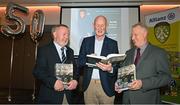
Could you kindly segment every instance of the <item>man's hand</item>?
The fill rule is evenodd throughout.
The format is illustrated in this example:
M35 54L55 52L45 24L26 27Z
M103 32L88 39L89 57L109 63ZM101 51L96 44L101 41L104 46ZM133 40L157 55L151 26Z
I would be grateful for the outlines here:
M104 71L106 71L111 72L112 70L112 64L110 63L106 64L99 62L95 64L98 66L96 67L98 67Z
M119 89L121 89L120 85L119 87L116 81L115 83L115 90L116 92L120 93L123 92Z
M134 80L133 82L132 80L132 84L131 82L128 87L129 87L130 90L137 90L141 88L142 86L142 81L140 80Z
M71 90L76 89L78 82L76 80L72 80L67 84L68 86L68 88L66 89Z
M55 90L58 91L63 91L64 89L63 82L59 80L56 80L54 87Z

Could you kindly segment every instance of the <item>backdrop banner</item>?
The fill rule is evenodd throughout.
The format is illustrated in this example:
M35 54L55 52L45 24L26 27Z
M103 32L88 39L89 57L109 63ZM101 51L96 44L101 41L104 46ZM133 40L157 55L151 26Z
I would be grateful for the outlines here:
M159 12L155 13L145 16L145 23L147 26L149 31L149 35L148 38L149 42L160 47L165 49L168 53L171 66L171 69L172 75L175 81L170 84L168 91L165 92L163 98L164 100L175 103L180 103L179 99L177 98L180 98L180 7L175 7L177 8L174 8Z

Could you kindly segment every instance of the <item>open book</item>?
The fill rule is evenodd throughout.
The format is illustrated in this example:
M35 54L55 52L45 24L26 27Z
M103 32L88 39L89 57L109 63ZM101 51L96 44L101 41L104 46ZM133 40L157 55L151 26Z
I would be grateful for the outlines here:
M122 91L129 89L128 88L129 83L130 83L134 80L136 80L136 68L134 64L130 64L130 65L122 67L118 69L118 74L116 84L120 87L118 88Z
M109 54L107 57L103 56L97 56L92 54L90 55L85 56L87 57L86 65L88 65L90 67L96 67L96 63L100 62L105 64L109 63L107 62L114 63L119 62L124 60L126 56L126 54Z
M68 85L67 87L67 83L71 81L72 79L73 81L73 64L66 64L56 63L55 66L55 74L56 78L62 81L64 85L64 88L67 89Z

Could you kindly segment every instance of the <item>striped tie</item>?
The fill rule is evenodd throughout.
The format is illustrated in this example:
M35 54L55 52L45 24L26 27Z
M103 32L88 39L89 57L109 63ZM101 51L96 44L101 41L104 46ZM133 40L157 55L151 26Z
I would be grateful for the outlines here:
M62 47L61 50L62 59L62 63L64 63L66 60L65 52L64 51L64 47Z

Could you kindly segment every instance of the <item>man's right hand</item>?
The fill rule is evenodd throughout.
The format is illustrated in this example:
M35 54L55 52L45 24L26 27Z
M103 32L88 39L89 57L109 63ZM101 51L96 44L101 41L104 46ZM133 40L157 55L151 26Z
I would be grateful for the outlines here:
M64 89L63 82L60 80L56 80L54 87L55 90L58 91L63 91Z

